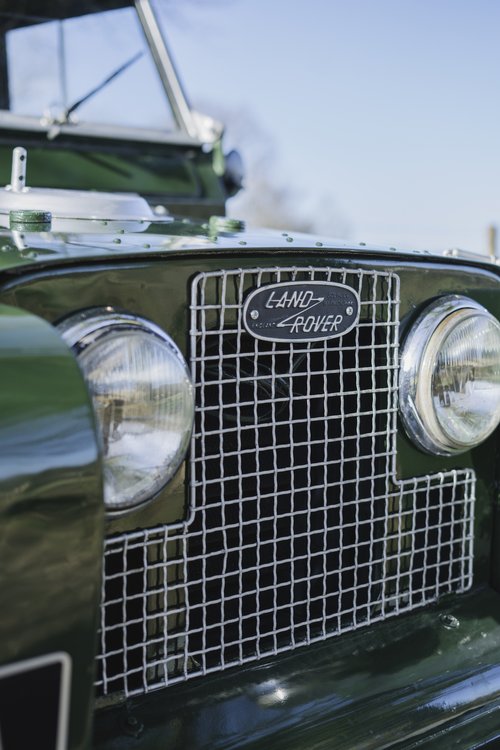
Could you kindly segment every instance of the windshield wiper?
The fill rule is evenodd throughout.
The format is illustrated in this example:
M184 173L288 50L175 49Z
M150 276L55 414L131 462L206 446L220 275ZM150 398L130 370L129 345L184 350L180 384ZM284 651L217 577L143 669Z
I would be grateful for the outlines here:
M69 116L79 108L83 104L99 92L143 56L144 52L140 51L123 64L97 86L71 105L71 106L64 111L62 119L62 123L68 122Z

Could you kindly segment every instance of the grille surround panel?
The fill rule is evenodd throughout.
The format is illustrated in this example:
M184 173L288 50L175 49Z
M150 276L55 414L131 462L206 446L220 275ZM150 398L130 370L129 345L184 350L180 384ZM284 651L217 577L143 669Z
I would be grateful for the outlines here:
M474 471L457 470L401 481L395 479L399 317L399 277L391 272L346 269L289 267L244 269L200 274L193 280L191 306L191 367L197 395L196 418L191 447L189 494L185 521L117 535L106 540L101 619L98 689L103 694L121 691L130 696L279 653L355 629L428 604L445 593L465 591L472 584ZM353 287L361 298L360 322L354 330L336 340L312 343L273 344L252 338L243 327L241 312L247 292L265 284L299 280L333 281Z

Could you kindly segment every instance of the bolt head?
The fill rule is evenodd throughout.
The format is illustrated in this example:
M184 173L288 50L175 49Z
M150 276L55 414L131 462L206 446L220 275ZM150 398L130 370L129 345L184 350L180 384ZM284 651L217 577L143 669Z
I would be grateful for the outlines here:
M446 613L440 615L440 621L443 626L447 629L451 630L456 629L460 626L460 622L456 617L450 614Z
M253 321L254 320L258 319L259 315L259 312L256 310L251 310L250 313L250 317Z

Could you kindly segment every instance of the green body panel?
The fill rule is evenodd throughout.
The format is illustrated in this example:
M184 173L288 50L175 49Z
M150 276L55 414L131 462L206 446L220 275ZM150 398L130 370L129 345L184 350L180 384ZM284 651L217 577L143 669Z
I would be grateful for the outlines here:
M305 647L290 655L217 676L210 676L104 711L97 715L95 747L99 750L161 750L235 750L240 747L249 750L376 750L389 747L405 750L416 747L439 749L480 747L483 742L500 736L500 601L497 595L484 589L443 604L326 642ZM442 625L441 615L452 613L459 619L459 628L448 630Z
M197 221L188 218L170 217L161 220L134 222L134 232L123 228L123 220L91 220L92 232L89 231L89 220L75 218L72 232L36 232L14 235L9 231L0 229L0 271L13 271L22 268L25 273L30 267L84 264L97 260L106 260L114 264L119 260L131 259L135 262L148 262L152 259L182 255L190 258L194 270L207 260L210 268L219 268L218 258L230 257L233 268L241 259L248 258L246 265L257 264L263 256L268 262L312 264L326 265L328 259L343 258L347 265L365 264L375 260L392 269L411 259L420 265L425 282L435 284L434 277L438 269L453 269L460 265L471 273L487 271L498 275L498 269L484 256L466 256L462 258L390 248L362 243L356 244L298 233L290 234L273 230L246 228L217 231L212 230L216 222Z
M0 131L0 173L3 184L7 184L10 179L13 146L22 146L29 149L29 160L27 183L32 187L129 192L140 193L153 204L161 204L182 215L206 218L213 214L224 213L226 194L222 183L213 170L211 154L204 153L199 146L176 146L166 143L148 143L146 148L144 143L129 141L116 142L101 138L59 136L53 141L48 141L45 135L15 132L11 136L8 132Z
M276 264L278 253L280 265L354 266L367 268L386 267L382 258L363 258L325 248L312 254L308 248L297 248L297 255L285 254L274 248L225 249L210 256L192 250L179 252L170 250L161 236L150 237L152 246L156 248L154 261L144 252L145 257L133 260L122 256L122 262L97 261L67 265L70 258L60 249L52 255L53 261L47 266L49 256L44 256L44 263L35 263L32 271L21 276L5 274L0 301L28 310L54 323L75 311L75 298L79 309L109 305L151 319L172 336L185 356L189 356L189 320L186 302L190 295L190 281L198 271L240 267L270 267ZM469 268L465 265L407 261L393 256L391 269L401 277L401 305L400 309L402 338L416 315L429 300L442 294L457 293L471 296L500 318L499 280L496 269ZM497 445L496 437L471 452L452 457L434 457L418 451L401 432L398 447L398 477L404 478L464 467L474 468L478 474L475 554L476 580L490 580L491 532L496 489L495 480ZM113 530L123 530L179 520L185 503L182 470L152 506L113 522ZM87 248L66 245L71 253L77 248L80 258ZM168 497L168 503L161 502Z
M49 324L23 311L1 305L0 310L0 503L1 545L0 594L2 605L0 624L0 664L8 664L57 651L67 651L72 662L70 729L69 749L86 748L91 724L92 690L102 551L102 505L101 472L92 412L82 377L73 356Z
M452 724L461 739L468 732L477 744L493 731L482 715L498 708L500 697L500 600L491 587L497 583L491 544L497 498L497 437L471 452L451 459L421 454L401 433L398 446L398 476L407 477L462 467L473 467L478 475L475 531L475 589L471 594L454 598L435 607L381 623L277 659L175 687L115 708L98 710L96 744L103 750L179 748L233 748L240 747L311 748L388 747L405 737L432 736L436 747L446 747L433 733ZM26 251L16 251L11 237L1 257L5 263L0 300L55 322L79 308L111 305L153 320L173 337L187 357L189 353L189 319L187 305L191 279L201 270L241 267L270 267L276 265L318 266L391 267L401 278L401 321L402 337L418 313L432 297L452 293L470 295L500 318L498 270L490 265L397 254L367 248L361 256L356 248L315 247L314 238L296 239L293 251L285 237L237 233L212 238L187 224L181 235L178 226L157 224L149 234L122 235L118 248L104 234L92 245L94 237L30 235ZM184 468L151 506L107 525L106 533L150 526L179 518L185 511ZM259 698L265 685L274 680L289 686L294 696L273 707ZM439 612L455 611L462 624L457 631L446 631L439 620ZM128 710L145 726L142 734L126 720ZM150 247L138 245L146 237ZM241 236L248 245L238 245ZM480 721L468 724L478 714Z
M191 283L198 272L237 268L307 266L391 270L400 276L401 342L421 311L432 299L450 293L471 296L500 320L499 268L485 258L442 256L336 241L288 232L248 231L243 222L225 218L225 202L240 183L225 160L220 130L192 113L147 14L147 2L136 2L180 128L171 133L107 129L66 125L49 128L33 119L6 117L0 130L0 174L4 186L10 181L13 146L27 147L27 186L141 194L156 211L155 216L93 218L82 195L65 195L67 210L51 207L49 194L39 191L40 204L29 208L54 215L38 226L5 208L0 215L0 509L1 569L0 667L54 652L68 652L72 666L68 750L328 750L395 750L499 747L500 737L500 575L499 448L498 432L474 450L451 458L431 456L418 451L399 426L395 472L400 479L471 467L477 475L474 533L474 584L470 592L441 599L437 604L268 659L195 679L128 701L115 694L93 701L104 535L178 521L188 516L185 464L167 486L146 508L105 522L99 442L89 397L75 359L53 325L80 309L110 306L154 321L174 339L189 362ZM65 17L94 10L93 4L61 2L49 12ZM29 9L30 21L48 4L30 0L19 9ZM109 9L131 3L97 0L94 8ZM8 103L8 76L4 75L1 96ZM0 56L5 65L7 48L4 43Z

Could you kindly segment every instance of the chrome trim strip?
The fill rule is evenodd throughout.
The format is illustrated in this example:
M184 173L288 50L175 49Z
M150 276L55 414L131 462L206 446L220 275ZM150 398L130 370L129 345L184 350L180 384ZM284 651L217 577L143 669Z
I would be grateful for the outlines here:
M67 742L69 718L72 664L71 656L66 652L55 652L25 660L16 662L0 667L0 679L45 667L53 664L60 663L61 667L60 693L59 697L58 720L57 736L56 741L55 750L66 750L67 746ZM0 750L3 748L0 736Z
M149 0L135 0L135 6L164 87L179 127L186 131L194 139L198 139L198 130L180 80L162 34L155 12Z
M90 123L60 124L45 123L39 118L17 115L5 110L0 110L0 129L9 129L9 128L31 132L49 134L57 131L57 134L84 136L100 138L118 139L192 146L199 146L201 142L197 137L191 137L187 132L177 131L165 131L153 129L130 128L117 125L94 124Z

